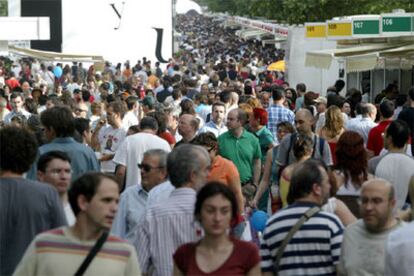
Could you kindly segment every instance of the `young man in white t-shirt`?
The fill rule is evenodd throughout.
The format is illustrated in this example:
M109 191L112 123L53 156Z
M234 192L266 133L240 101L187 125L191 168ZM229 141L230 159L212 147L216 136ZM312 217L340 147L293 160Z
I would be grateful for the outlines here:
M103 172L114 173L116 165L112 160L114 156L116 151L126 136L126 131L122 127L122 119L125 113L125 106L120 102L111 102L108 107L106 112L107 116L107 124L105 127L105 122L102 121L98 123L93 133L92 138L92 146L97 153L98 151L98 159L101 163L101 168Z

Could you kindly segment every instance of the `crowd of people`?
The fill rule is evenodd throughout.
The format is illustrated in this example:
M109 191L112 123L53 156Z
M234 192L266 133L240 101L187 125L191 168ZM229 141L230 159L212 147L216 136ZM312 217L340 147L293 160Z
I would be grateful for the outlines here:
M165 69L158 63L143 58L134 65L129 61L113 65L107 61L102 69L75 62L71 64L50 64L27 57L13 61L5 57L0 58L0 275L218 275L411 275L414 270L413 208L414 192L414 87L407 91L399 91L395 83L389 85L370 103L358 89L352 88L344 92L345 82L339 79L326 91L309 91L303 82L291 87L281 72L267 70L267 65L284 58L284 50L256 42L243 40L211 18L202 16L179 16L176 27L182 34L180 51L171 58ZM264 231L258 230L250 219L259 209L269 214Z

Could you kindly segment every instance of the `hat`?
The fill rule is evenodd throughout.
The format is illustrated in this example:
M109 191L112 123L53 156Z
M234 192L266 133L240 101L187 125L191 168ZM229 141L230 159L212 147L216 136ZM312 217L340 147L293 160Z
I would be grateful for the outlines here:
M315 103L319 104L320 103L327 105L327 98L322 96L318 97L315 101Z

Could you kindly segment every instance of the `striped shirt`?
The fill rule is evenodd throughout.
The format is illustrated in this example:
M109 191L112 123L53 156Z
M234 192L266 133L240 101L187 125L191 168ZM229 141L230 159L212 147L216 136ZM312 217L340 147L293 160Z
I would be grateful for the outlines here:
M303 224L286 247L281 259L279 266L279 275L336 275L336 269L335 265L339 262L340 251L343 235L343 225L335 215L322 211L320 211ZM261 266L263 272L272 272L277 253L279 247L290 230L307 210L316 204L303 202L293 204L283 209L272 216L268 221L262 237L260 252L262 259Z
M32 242L14 273L15 276L46 275L74 275L94 245L96 241L82 241L72 234L68 227L62 227L38 235ZM89 266L84 275L140 275L140 272L135 249L130 245L124 241L114 236L109 236L101 249Z
M173 274L173 255L176 249L183 244L197 240L197 231L194 219L194 210L196 198L196 190L189 188L177 188L171 192L170 197L163 202L149 206L142 220L137 227L137 238L134 243L135 248L137 249L139 262L143 273L148 273L153 265L154 270L153 275L164 275L169 276Z

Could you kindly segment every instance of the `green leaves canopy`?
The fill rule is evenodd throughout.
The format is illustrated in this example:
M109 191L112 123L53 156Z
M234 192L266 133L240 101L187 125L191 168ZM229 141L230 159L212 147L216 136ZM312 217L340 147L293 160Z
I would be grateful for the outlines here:
M407 12L414 12L414 0L198 0L197 2L201 5L207 6L211 12L227 12L232 15L252 17L260 17L272 20L276 20L280 23L297 24L302 24L306 22L318 22L327 20L334 17L350 15L365 14L378 14L388 12L392 12L393 9L403 9Z

